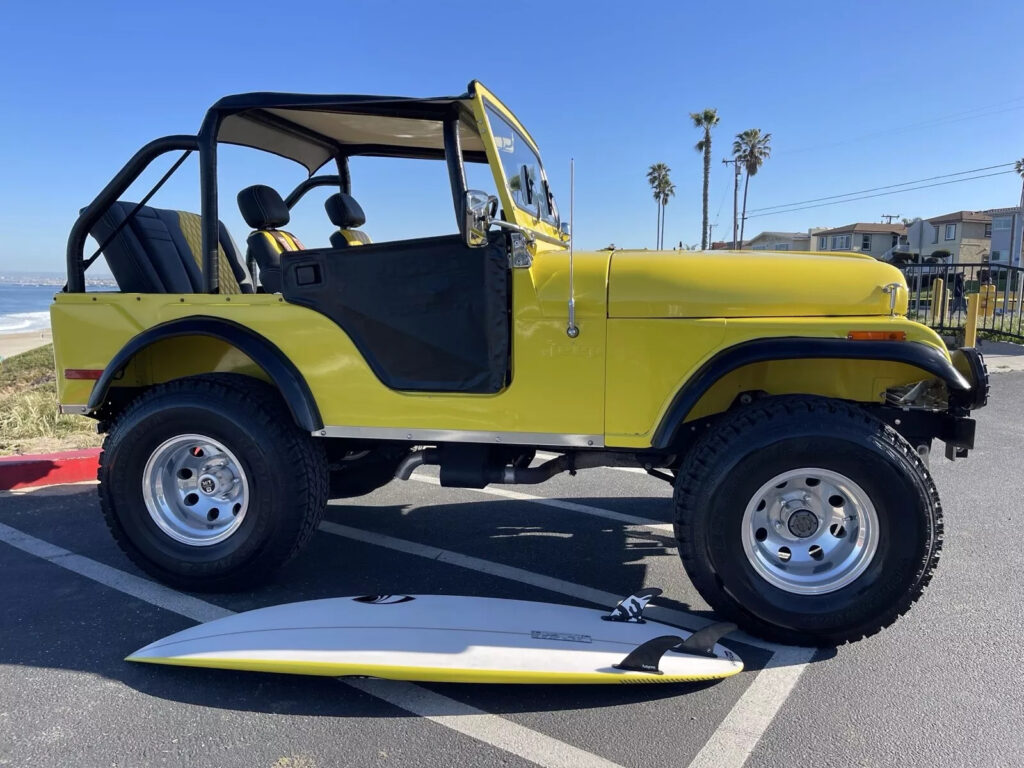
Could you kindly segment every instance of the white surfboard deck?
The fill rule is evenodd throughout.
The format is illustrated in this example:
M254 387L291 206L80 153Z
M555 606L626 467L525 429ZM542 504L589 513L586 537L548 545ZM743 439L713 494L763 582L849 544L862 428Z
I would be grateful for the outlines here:
M604 621L601 611L555 604L478 597L389 595L323 599L280 605L241 613L190 628L143 647L126 659L134 662L327 676L365 676L416 681L498 683L661 683L718 679L739 673L744 665L735 654L716 643L708 656L668 650L658 662L659 672L623 670L613 667L644 642L667 635L688 639L690 632L649 620L642 623Z

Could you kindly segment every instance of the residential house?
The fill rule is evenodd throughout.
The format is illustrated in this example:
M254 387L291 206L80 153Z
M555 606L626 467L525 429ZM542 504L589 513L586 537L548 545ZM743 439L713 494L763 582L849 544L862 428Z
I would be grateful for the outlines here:
M985 212L991 217L990 230L990 261L994 264L1005 264L1013 266L1022 266L1022 243L1024 243L1024 208L1020 207L1013 208L993 209Z
M743 244L744 249L755 250L790 251L808 251L813 250L812 235L819 230L815 229L807 232L762 232Z
M915 229L914 236L909 239L909 247L913 252L922 254L924 257L935 256L945 257L946 252L950 263L974 263L987 261L991 250L992 218L986 211L974 211L962 210L927 219L919 229Z
M906 240L906 227L901 224L859 223L815 232L817 251L851 251L869 254L878 259Z

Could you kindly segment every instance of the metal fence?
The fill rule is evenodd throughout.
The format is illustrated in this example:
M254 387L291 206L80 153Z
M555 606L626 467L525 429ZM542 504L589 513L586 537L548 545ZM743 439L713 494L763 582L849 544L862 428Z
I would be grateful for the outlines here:
M968 323L968 308L970 297L977 293L977 328L988 336L1024 343L1024 315L1021 304L1024 298L1024 267L988 263L932 264L913 264L902 267L909 289L909 316L944 333L957 335Z

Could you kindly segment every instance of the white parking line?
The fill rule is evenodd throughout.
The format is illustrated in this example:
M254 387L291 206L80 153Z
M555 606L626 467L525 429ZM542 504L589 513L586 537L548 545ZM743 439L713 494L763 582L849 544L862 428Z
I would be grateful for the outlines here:
M342 682L400 708L489 745L523 758L545 768L622 768L618 764L498 716L491 714L412 684L399 681L338 679ZM179 592L80 555L0 523L0 541L22 551L135 598L198 622L208 621L234 614L231 610Z
M550 768L622 768L617 764L510 721L440 695L422 687L397 681L368 679L346 681L349 685L477 740Z
M630 525L641 527L660 535L674 536L673 528L671 524L583 504L547 498L501 488L488 487L480 489L462 489L493 496L528 502L603 518ZM440 485L440 479L431 475L415 474L409 479L429 484Z
M780 647L740 698L691 763L689 768L723 768L727 766L738 768L744 765L758 742L792 692L815 653L815 649L798 647Z

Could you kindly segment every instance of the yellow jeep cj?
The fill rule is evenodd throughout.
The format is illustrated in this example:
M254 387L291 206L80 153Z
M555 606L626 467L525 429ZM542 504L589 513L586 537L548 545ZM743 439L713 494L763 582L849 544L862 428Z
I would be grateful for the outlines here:
M865 255L843 253L573 251L568 223L560 216L535 143L513 113L474 81L461 96L433 98L253 93L224 97L207 112L198 134L160 138L140 149L82 213L71 231L67 251L68 284L51 307L62 412L90 415L106 435L99 474L102 509L113 535L135 563L163 582L190 590L249 589L298 553L316 527L328 500L365 494L424 465L436 465L444 487L540 483L559 473L601 466L635 466L674 485L675 532L683 565L708 604L752 633L783 642L834 644L874 633L908 610L931 578L942 542L941 507L927 467L933 439L944 441L947 458L965 456L975 437L969 413L987 402L987 376L981 356L971 348L950 352L935 332L907 318L907 288L900 272ZM454 212L452 235L371 243L348 169L350 157L435 159L446 164ZM293 159L310 174L286 199L265 184L232 191L251 232L243 255L218 217L217 152L226 143ZM199 153L201 213L167 210L118 199L153 159L170 152ZM333 187L325 212L337 228L329 247L305 248L286 230L290 210L311 188ZM117 292L85 292L85 270L102 253L118 284ZM467 167L486 178L490 191L467 189ZM89 235L100 245L90 259L84 255ZM538 448L556 456L537 461Z

